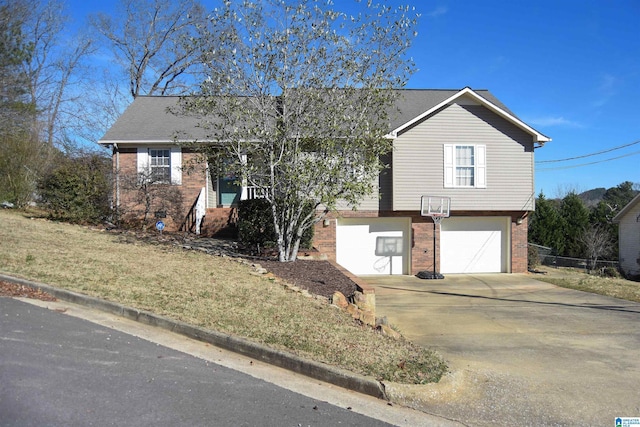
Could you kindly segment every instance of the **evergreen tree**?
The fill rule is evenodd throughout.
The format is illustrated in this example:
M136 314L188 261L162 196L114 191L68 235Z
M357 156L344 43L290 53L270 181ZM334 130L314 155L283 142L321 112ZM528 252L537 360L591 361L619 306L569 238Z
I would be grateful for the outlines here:
M629 181L625 181L615 187L609 188L605 193L603 197L603 201L608 203L612 208L615 212L614 215L616 214L634 198L637 193L633 188L633 183Z
M618 243L619 239L618 232L618 224L612 223L612 218L619 213L621 209L629 203L637 193L633 188L633 183L626 181L614 187L607 189L603 195L602 200L591 210L590 217L590 222L592 226L607 234L611 240L613 248L609 254L612 260L618 259Z
M562 219L564 227L563 226L564 248L563 255L571 257L584 257L586 249L582 238L584 233L589 226L589 211L580 197L576 193L572 192L565 197L562 201L560 209L560 215Z
M30 59L32 51L32 46L26 42L22 30L25 17L25 11L21 3L10 3L3 0L0 4L0 130L4 134L30 131L33 124L35 109L29 102L27 97L28 87L28 77L22 68L22 64Z
M543 193L540 193L536 201L536 207L534 212L529 221L529 241L536 244L553 248L556 253L562 253L564 246L562 231L563 230L562 219L553 201L546 199Z
M22 64L31 57L32 47L29 43L25 42L22 28L26 14L25 3L0 0L0 201L7 201L19 206L25 205L31 198L41 166L46 155L38 141L35 132L35 106L28 100L28 78L22 68Z

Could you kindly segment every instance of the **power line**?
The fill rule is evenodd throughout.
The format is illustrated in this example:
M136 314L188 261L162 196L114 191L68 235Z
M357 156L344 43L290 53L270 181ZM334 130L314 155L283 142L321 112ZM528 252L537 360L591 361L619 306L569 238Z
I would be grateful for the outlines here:
M536 171L543 171L558 170L574 168L592 165L606 162L615 160L634 155L640 154L640 151L636 151L631 153L611 158L593 162L580 164L576 165L566 166L555 167L543 168L536 168ZM581 156L584 157L586 156ZM578 158L580 157L575 157Z
M569 158L552 160L537 161L534 163L551 163L567 161L579 159L593 156L606 153L628 147L633 145L640 144L640 139L631 143L615 147L605 150L597 152ZM610 160L616 159L621 157L619 157ZM608 161L607 159L603 161ZM581 166L579 165L574 167ZM591 164L593 163L588 163Z

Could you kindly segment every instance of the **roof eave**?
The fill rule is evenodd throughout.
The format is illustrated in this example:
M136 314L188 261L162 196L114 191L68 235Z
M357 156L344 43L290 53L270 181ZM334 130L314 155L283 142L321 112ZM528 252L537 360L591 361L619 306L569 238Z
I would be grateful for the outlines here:
M620 212L613 217L612 222L617 223L619 223L623 216L624 217L640 200L640 194L638 194L625 206L624 206Z
M423 113L397 128L391 131L389 135L394 138L405 129L443 107L449 104L459 97L466 95L470 96L480 103L505 119L529 133L534 137L534 141L542 146L547 142L552 141L550 138L539 132L516 117L489 101L475 92L470 87L465 88L456 93Z

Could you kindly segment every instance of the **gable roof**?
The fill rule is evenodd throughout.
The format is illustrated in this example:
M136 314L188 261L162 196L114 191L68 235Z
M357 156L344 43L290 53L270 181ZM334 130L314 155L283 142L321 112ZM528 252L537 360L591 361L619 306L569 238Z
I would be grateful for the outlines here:
M521 120L487 90L479 90L475 91L468 87L461 90L410 90L402 91L398 105L401 112L399 119L395 121L396 127L392 124L390 136L395 138L399 133L444 107L464 97L470 98L533 136L535 141L541 145L552 140Z
M625 206L613 217L612 222L617 223L619 223L626 214L634 208L640 201L640 193L637 195Z
M101 145L124 143L137 144L172 143L179 141L207 140L207 131L199 126L200 118L192 116L173 113L170 111L177 109L181 96L138 96L99 141ZM487 90L474 91L468 87L461 90L431 89L406 89L398 90L398 98L395 106L399 114L391 114L390 137L395 138L399 133L440 109L464 97L470 98L532 135L535 141L541 145L551 140L522 121Z

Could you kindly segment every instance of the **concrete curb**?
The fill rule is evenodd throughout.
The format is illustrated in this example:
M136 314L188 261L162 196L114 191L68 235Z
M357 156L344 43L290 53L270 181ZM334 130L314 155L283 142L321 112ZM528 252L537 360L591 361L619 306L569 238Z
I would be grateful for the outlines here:
M62 300L82 305L177 333L231 351L316 379L348 389L389 401L384 384L371 378L359 375L318 362L307 360L292 354L272 349L263 345L238 337L191 325L149 312L128 307L123 305L44 284L0 274L0 280L26 286L44 291Z

